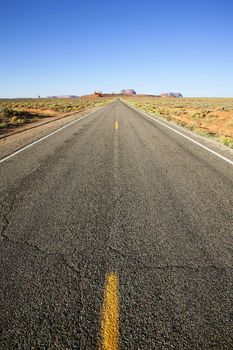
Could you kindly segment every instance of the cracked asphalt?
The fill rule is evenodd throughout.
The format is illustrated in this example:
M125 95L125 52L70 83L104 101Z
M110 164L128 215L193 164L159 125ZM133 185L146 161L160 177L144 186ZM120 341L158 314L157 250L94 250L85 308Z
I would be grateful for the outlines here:
M140 349L215 350L232 349L233 313L232 245L233 217L233 170L232 166L162 126L157 124L131 109L120 101L116 101L84 119L9 159L0 165L0 269L1 283L0 306L0 349L6 350L37 349L96 349L100 336L101 310L103 303L105 276L113 271L119 278L120 315L119 328L119 349L132 350ZM113 126L118 119L118 130Z

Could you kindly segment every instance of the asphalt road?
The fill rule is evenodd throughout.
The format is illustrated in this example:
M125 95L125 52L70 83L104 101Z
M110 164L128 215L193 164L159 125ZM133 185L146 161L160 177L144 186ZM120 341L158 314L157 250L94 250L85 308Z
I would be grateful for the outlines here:
M6 350L37 349L75 349L131 350L141 349L214 350L233 349L233 311L232 237L233 225L233 166L163 126L136 112L118 100L111 104L12 157L0 164L0 233L0 274L1 278L0 349Z

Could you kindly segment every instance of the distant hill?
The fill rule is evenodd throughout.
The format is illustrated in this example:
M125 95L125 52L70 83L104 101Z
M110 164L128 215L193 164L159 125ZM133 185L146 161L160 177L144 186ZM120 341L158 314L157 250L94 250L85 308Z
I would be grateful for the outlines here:
M80 97L82 98L84 98L93 99L99 97L104 97L104 98L108 97L111 98L124 96L125 97L157 97L157 98L161 97L165 97L182 98L183 96L182 94L178 92L174 92L162 93L160 95L148 94L137 94L135 90L131 89L127 89L129 90L121 90L121 92L119 93L104 93L100 91L96 91L92 94L88 95L84 95Z
M121 89L121 94L124 95L136 95L136 91L132 89L123 89L122 91Z
M169 97L182 98L183 96L181 93L177 92L170 92L166 93L161 93L161 97Z

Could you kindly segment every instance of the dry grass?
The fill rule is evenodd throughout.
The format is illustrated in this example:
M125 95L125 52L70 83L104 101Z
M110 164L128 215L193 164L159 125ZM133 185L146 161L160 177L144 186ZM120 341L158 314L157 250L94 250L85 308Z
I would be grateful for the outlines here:
M84 98L74 99L70 98L64 99L0 99L0 133L5 133L5 132L27 123L31 123L34 121L39 120L46 117L56 117L60 116L74 112L80 112L94 108L103 106L111 102L113 100L109 98L101 98L97 97L92 99Z
M134 98L127 97L127 101L136 107L145 111L151 114L158 115L169 121L172 121L205 136L214 137L229 147L233 148L233 98L186 98L182 99L172 98L160 98L135 96Z

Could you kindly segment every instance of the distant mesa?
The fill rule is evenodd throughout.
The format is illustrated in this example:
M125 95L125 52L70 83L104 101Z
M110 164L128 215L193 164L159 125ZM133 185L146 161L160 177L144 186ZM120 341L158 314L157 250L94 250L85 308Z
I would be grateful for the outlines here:
M177 92L167 92L155 95L143 94L137 94L135 90L133 89L124 89L119 92L106 93L101 90L95 90L92 94L88 95L80 96L83 98L90 98L103 97L107 97L111 98L111 97L130 96L136 96L136 95L140 97L154 97L158 98L162 97L181 98L183 98L183 95L181 93Z
M123 89L122 91L121 89L121 94L124 95L136 95L136 91L132 89Z
M48 96L45 98L51 98L49 99L54 98L61 98L59 99L68 98L79 98L79 96L73 95L62 95L58 96Z
M137 95L136 91L133 89L124 89L119 92L105 93L100 90L97 90L93 92L93 94L81 96L83 98L89 98L104 97L108 97L127 96L133 96L138 95L136 96L159 97L166 97L179 98L183 98L182 94L178 92L168 92L162 93L159 95L155 95L141 94ZM80 97L80 96L75 95L55 95L51 96L47 96L46 98L51 99L76 99ZM40 98L40 96L37 97Z
M102 91L98 90L100 91L94 91L94 95L97 96L102 97L103 95Z
M167 93L161 93L161 97L172 97L179 98L183 98L183 95L181 93L177 92L169 92Z
M108 93L104 93L100 90L101 91L94 91L94 95L97 96L101 97L110 96L128 95L136 95L136 91L132 89L124 89L119 93L114 93L114 92L110 94Z
M88 98L105 97L118 97L123 95L126 96L131 96L136 95L136 91L132 89L124 89L119 92L105 93L100 90L95 90L92 95L87 95L81 96L84 98Z

